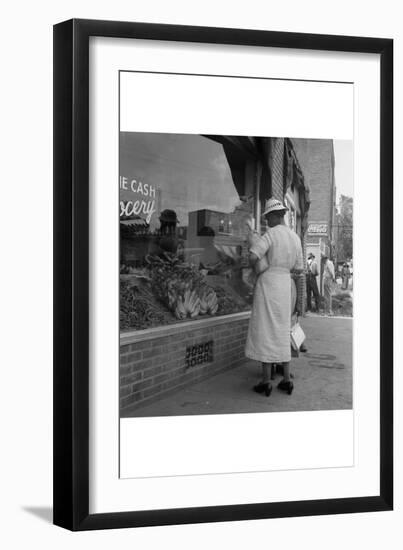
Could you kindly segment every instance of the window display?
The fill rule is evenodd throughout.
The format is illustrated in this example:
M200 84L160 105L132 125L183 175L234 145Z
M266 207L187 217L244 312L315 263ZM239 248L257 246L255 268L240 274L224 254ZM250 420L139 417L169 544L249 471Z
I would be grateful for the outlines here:
M122 132L120 136L120 324L122 330L139 330L173 323L234 313L250 309L253 287L253 276L248 263L246 243L246 220L255 214L256 161L246 153L233 155L234 144L217 136L135 133Z

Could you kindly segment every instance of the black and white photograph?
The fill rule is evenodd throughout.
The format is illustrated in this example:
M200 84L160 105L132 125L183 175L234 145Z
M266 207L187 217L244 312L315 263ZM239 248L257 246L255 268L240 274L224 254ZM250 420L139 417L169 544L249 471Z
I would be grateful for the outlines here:
M349 410L353 408L353 298L354 294L353 205L353 140L258 136L181 134L121 131L119 138L120 329L120 418L248 413Z

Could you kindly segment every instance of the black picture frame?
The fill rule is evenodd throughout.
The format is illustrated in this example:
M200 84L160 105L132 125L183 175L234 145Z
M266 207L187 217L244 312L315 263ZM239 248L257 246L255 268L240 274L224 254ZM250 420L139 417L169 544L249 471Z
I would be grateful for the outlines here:
M319 35L280 32L74 19L55 25L54 30L54 523L67 529L80 530L209 522L391 510L393 503L393 39ZM93 514L89 513L89 224L89 38L93 36L236 45L369 53L381 54L380 92L380 213L381 219L380 300L380 493L367 497L218 506Z

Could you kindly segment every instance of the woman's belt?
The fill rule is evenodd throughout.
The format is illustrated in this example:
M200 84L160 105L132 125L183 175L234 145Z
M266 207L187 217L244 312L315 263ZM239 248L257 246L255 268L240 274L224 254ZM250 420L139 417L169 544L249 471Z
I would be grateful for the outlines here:
M277 266L270 266L267 271L270 272L284 274L289 275L291 274L289 269Z

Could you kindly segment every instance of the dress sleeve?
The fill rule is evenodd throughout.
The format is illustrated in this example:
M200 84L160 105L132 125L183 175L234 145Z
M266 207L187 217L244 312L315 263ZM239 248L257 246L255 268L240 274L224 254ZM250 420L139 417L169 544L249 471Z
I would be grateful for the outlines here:
M257 236L252 240L251 245L249 251L256 256L259 260L266 254L270 247L270 239L268 233L266 233L261 237Z

